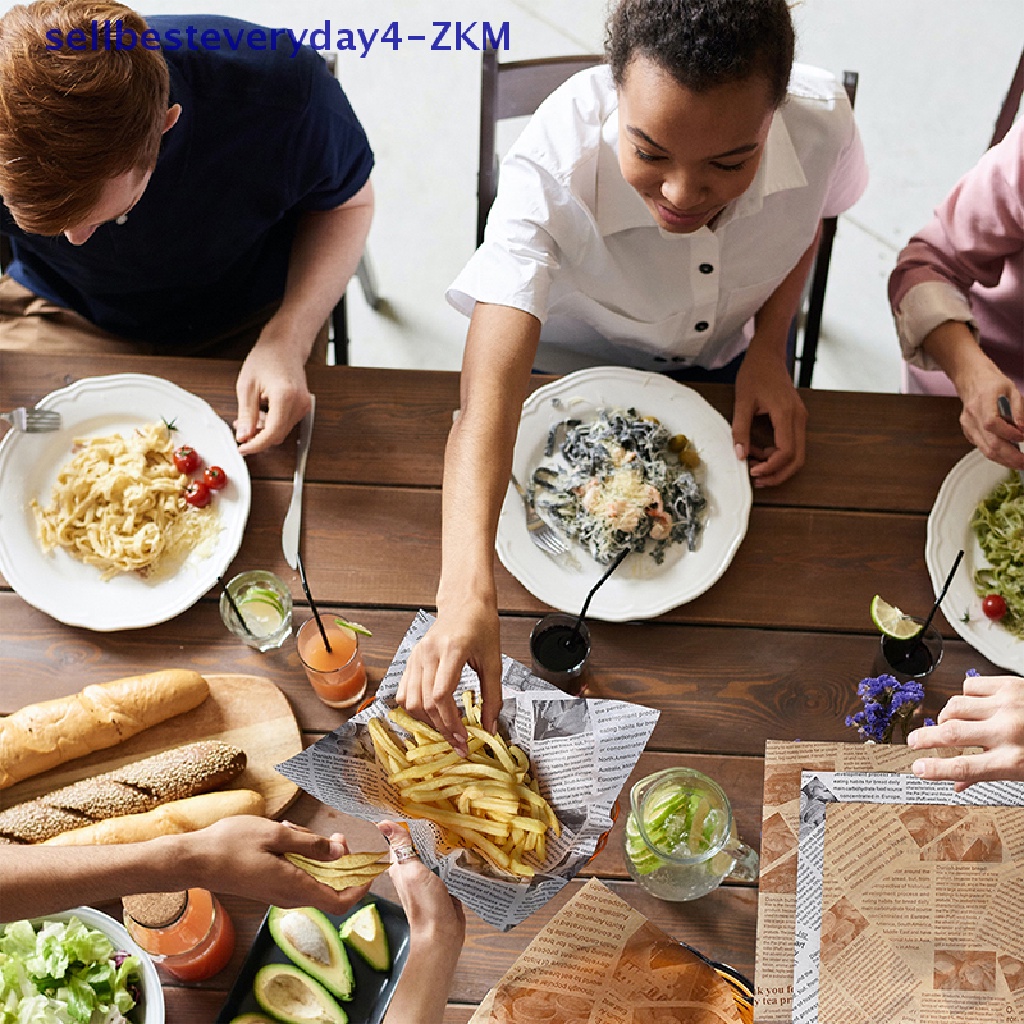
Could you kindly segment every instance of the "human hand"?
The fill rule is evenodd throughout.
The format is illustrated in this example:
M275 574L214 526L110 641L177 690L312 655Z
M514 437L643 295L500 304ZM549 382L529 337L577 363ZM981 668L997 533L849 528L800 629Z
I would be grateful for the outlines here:
M241 367L236 384L238 415L234 425L240 453L244 455L256 454L282 442L296 423L310 410L311 398L306 381L304 368L306 353L294 339L283 335L271 319L266 326Z
M377 826L391 847L392 864L389 873L409 921L412 942L429 941L432 948L451 950L458 951L464 942L465 932L465 917L462 904L450 895L444 883L424 865L415 851L408 830L403 826L391 821L382 821Z
M202 830L173 837L180 848L182 874L210 889L217 892L258 899L285 908L313 906L326 913L344 913L367 893L369 885L338 891L318 881L283 857L284 853L295 853L316 860L332 860L349 853L345 837L336 833L327 839L300 826L248 815L226 817Z
M496 607L488 602L466 600L454 609L440 608L435 622L412 651L397 692L397 700L415 717L428 720L464 757L467 752L467 733L453 695L459 683L462 667L467 664L476 672L480 680L482 701L481 719L484 729L494 732L501 705L501 665L499 623Z
M912 767L914 774L923 779L954 781L956 791L961 792L973 783L984 781L1011 780L1024 781L1024 678L1011 676L967 676L964 681L963 695L953 696L939 714L936 725L923 727L912 732L907 739L908 746L914 749L957 746L981 746L985 752L946 758L926 758L915 761Z
M804 462L806 411L783 360L769 351L762 351L751 345L737 375L732 431L737 458L751 460L750 474L755 487L771 486L782 482L797 472ZM774 433L774 444L764 449L751 445L751 429L754 417L759 414L768 414Z
M961 374L956 381L957 390L963 404L960 421L965 436L989 459L1010 469L1024 470L1024 453L1017 447L1024 439L1024 397L1007 377L991 362L978 360L971 374ZM1004 396L1009 400L1013 423L1008 423L999 415L998 406L999 398Z

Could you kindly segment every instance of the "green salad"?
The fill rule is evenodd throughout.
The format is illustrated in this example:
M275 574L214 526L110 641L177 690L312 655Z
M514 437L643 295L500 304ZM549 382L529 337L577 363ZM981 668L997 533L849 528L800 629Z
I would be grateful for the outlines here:
M974 585L976 593L982 597L998 593L1006 602L1006 613L999 623L1012 634L1024 640L1024 487L1016 473L1012 473L980 502L972 515L971 524L982 551L991 567L975 570Z
M140 964L137 957L119 952L104 934L83 924L77 917L72 916L66 921L47 921L35 926L27 919L0 926L0 1024L129 1024L128 1014L136 1004L141 985Z

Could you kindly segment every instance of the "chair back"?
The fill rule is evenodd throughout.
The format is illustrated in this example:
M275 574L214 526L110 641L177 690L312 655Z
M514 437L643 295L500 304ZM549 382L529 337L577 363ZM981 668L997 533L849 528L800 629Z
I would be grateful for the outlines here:
M823 219L822 232L810 279L810 285L802 335L802 347L797 357L796 350L799 314L794 319L790 333L790 348L794 378L799 387L810 388L819 339L831 255L837 228L838 217ZM855 102L859 79L858 71L843 71L842 83L852 108Z
M602 55L579 55L503 63L498 62L496 50L486 49L482 52L480 122L480 149L478 183L477 246L482 243L486 220L497 191L498 161L496 150L496 132L498 122L518 117L532 115L547 96L576 73L604 62Z

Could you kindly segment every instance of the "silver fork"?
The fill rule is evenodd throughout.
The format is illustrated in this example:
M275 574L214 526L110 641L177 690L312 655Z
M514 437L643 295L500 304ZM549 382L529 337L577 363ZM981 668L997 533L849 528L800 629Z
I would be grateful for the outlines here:
M565 555L569 550L567 543L561 535L549 524L540 517L526 493L513 474L509 474L511 481L523 501L525 511L526 527L534 544L553 557Z
M8 423L16 430L29 433L57 431L61 428L62 422L60 413L56 411L36 408L19 407L9 412L0 413L0 418Z

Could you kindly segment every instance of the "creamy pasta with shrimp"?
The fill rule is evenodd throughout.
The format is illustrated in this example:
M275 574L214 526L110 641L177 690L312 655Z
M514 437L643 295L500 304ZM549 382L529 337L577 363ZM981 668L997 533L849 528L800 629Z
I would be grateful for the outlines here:
M670 544L686 543L690 550L695 550L702 526L702 515L707 503L697 476L701 461L692 443L682 434L673 435L654 417L640 415L635 408L600 410L592 420L568 419L555 424L550 430L543 460L532 473L531 491L536 511L557 530L582 544L600 564L609 564L624 548L647 553L660 565Z

